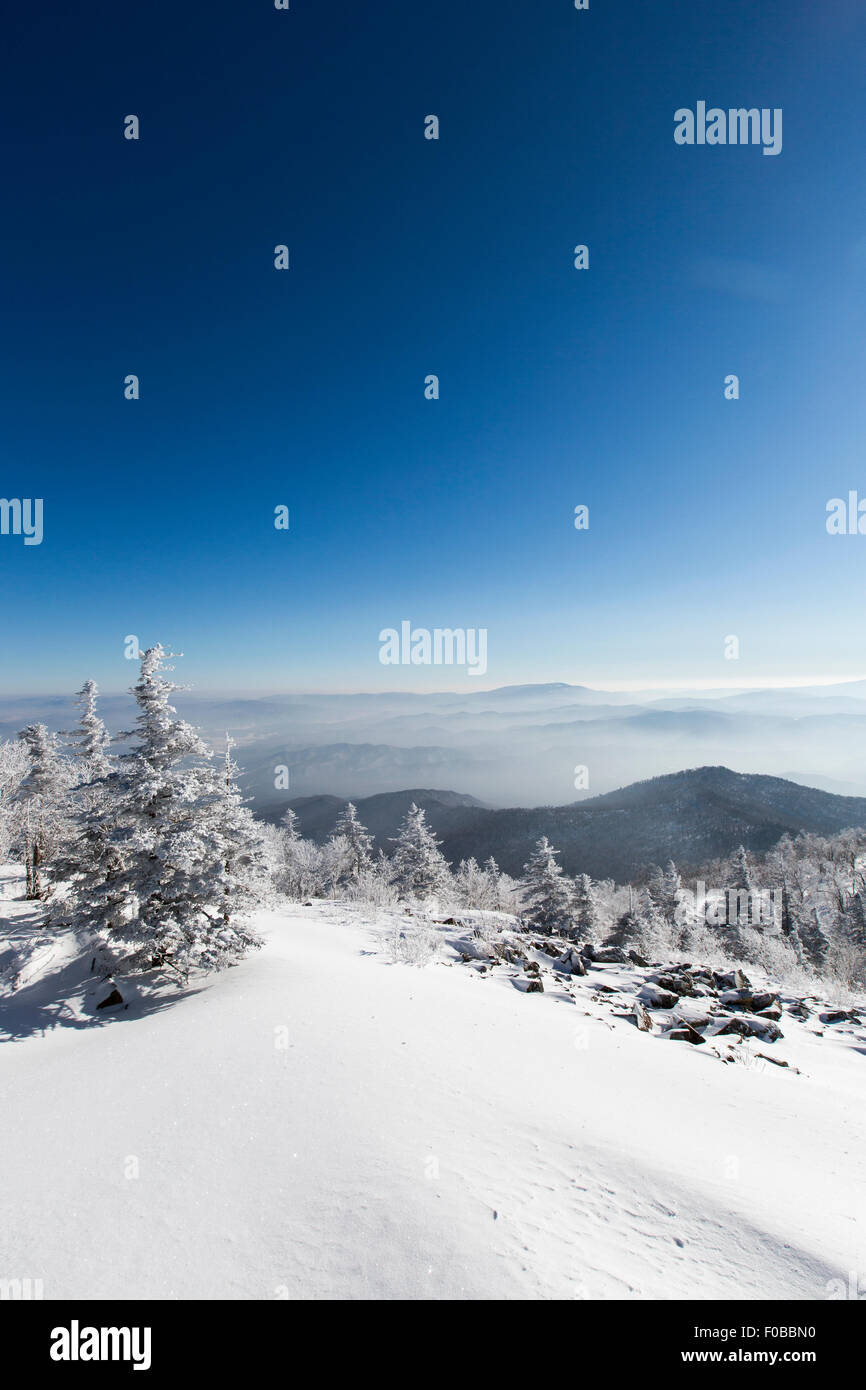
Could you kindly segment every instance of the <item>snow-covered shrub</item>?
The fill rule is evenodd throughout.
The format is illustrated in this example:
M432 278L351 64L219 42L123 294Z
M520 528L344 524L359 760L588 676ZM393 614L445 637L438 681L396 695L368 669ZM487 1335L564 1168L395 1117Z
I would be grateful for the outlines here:
M424 919L414 919L407 916L405 920L401 918L395 918L387 931L380 933L380 939L392 962L417 966L423 966L431 963L440 955L443 943L442 935Z
M345 900L381 909L396 907L399 897L398 889L379 868L374 865L360 871L357 876L345 884L341 890L341 895Z

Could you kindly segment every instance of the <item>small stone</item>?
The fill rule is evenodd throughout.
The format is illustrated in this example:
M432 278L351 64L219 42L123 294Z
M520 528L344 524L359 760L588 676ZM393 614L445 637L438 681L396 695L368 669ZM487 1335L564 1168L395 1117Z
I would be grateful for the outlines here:
M639 1001L635 1000L633 1007L633 1014L638 1031L652 1032L653 1024L651 1016Z
M669 1039L689 1042L690 1044L697 1045L704 1043L705 1040L701 1034L687 1024L683 1024L668 1031L665 1035Z
M786 1060L757 1052L756 1051L755 1056L761 1059L772 1063L777 1066L784 1068L788 1068L789 1064Z
M96 1005L97 1009L102 1009L116 1006L123 1003L123 998L116 986L103 1001Z

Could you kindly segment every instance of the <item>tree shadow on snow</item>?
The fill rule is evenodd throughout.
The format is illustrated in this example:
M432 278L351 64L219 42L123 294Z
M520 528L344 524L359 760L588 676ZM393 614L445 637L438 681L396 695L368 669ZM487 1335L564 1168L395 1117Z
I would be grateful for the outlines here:
M58 1029L84 1030L124 1022L133 1022L164 1011L201 990L203 986L180 986L175 982L157 978L123 977L118 983L91 970L92 951L87 951L42 974L35 980L0 998L0 1043L48 1034ZM100 1009L99 1004L108 998L114 990L119 990L123 1001Z

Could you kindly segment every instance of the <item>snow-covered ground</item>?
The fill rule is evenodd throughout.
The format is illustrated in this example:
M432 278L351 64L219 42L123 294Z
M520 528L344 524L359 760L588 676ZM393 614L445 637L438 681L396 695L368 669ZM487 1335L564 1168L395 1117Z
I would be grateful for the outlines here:
M582 979L544 975L544 992L525 993L520 968L503 965L482 972L453 948L460 929L443 925L441 958L423 967L394 961L386 941L396 919L330 903L260 916L267 946L239 966L180 993L124 989L127 1006L95 1012L106 993L70 940L40 946L38 921L8 874L0 887L0 924L30 940L28 968L0 1000L3 1123L0 1135L0 1277L43 1279L45 1298L824 1298L829 1281L866 1268L864 1233L864 1029L783 1018L783 1037L769 1046L730 1038L695 1046L640 1032L627 1014L642 973L634 967L601 966ZM759 1060L758 1051L788 1061L787 1069Z

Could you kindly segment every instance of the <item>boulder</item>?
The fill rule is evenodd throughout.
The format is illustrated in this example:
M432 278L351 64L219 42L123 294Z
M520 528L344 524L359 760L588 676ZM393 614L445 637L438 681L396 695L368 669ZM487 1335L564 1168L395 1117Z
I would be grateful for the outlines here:
M718 989L750 989L750 982L742 970L738 969L725 973L712 971L713 980Z
M692 968L690 972L694 979L710 986L714 985L713 973L706 967L700 967L698 968Z
M517 948L504 944L498 944L495 949L498 958L510 964L518 965L523 963L526 959L525 954Z
M861 1019L855 1010L830 1010L820 1015L821 1022L828 1024L843 1022L849 1022L857 1024L861 1024Z
M721 1004L741 1012L753 1012L758 1013L779 1005L779 995L768 992L755 992L751 988L725 990L719 996Z
M691 976L685 970L657 975L657 982L662 988L673 992L677 995L693 997L699 993Z
M680 999L677 1003L671 1019L677 1024L683 1024L698 1029L708 1027L714 1020L712 1009L698 1000Z
M644 968L648 967L649 962L636 951L631 948L628 952L628 958L630 962Z
M773 1020L761 1018L751 1014L736 1014L722 1019L719 1027L715 1030L717 1035L732 1034L738 1034L743 1037L754 1036L765 1042L773 1042L782 1037L782 1031Z
M666 1009L672 1009L678 1002L679 996L671 991L663 989L656 984L648 983L641 988L640 997L641 1002L649 1008Z
M628 957L625 951L615 946L597 946L589 943L580 948L584 957L592 962L601 964L628 963Z
M585 976L587 972L582 958L578 950L572 947L565 950L558 958L555 965L559 970L574 975Z

